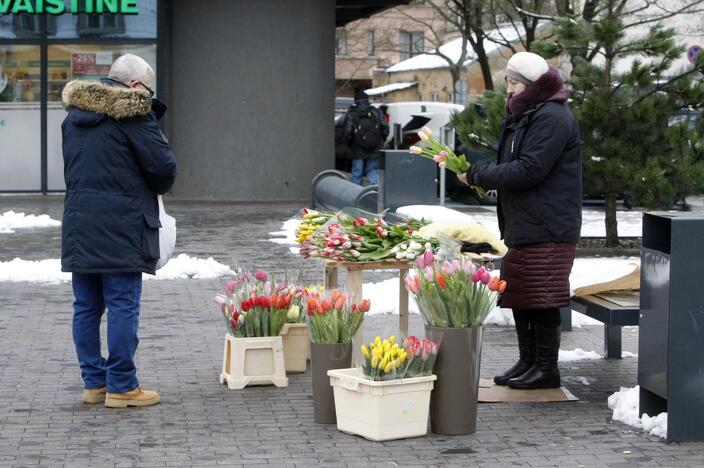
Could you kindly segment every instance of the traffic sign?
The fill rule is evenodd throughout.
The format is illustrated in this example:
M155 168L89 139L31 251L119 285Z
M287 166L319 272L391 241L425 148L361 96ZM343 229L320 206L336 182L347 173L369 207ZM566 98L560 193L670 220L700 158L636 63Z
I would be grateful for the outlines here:
M693 45L688 49L687 53L687 57L690 63L695 63L700 55L701 55L703 51L702 46L698 45Z

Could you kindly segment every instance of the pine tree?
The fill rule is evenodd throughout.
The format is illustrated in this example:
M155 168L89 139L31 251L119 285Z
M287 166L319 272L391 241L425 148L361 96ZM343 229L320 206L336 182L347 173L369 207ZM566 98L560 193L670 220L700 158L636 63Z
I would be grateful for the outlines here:
M573 89L571 107L581 127L585 191L602 193L605 200L606 243L610 248L618 245L616 202L618 197L626 196L648 208L668 208L677 203L683 203L686 196L703 189L704 165L704 123L676 122L672 119L684 110L704 108L703 57L694 65L682 70L672 70L673 61L684 54L684 48L675 41L675 31L656 23L641 34L626 34L630 25L623 23L628 1L603 0L600 14L588 21L583 18L556 18L553 26L555 35L553 40L536 42L532 50L548 58L568 54L574 67L568 81ZM487 141L496 141L499 133L492 122L478 118L477 110L469 108L455 119L461 141L471 147L486 146ZM479 101L487 116L499 110L498 93L486 93Z
M581 127L585 188L603 193L605 204L606 246L618 246L616 203L618 196L631 196L634 202L649 208L669 208L697 189L697 174L702 175L704 161L701 157L699 138L688 125L671 123L671 119L684 109L701 108L704 104L704 82L692 79L704 69L704 59L684 70L672 70L673 61L684 54L684 48L675 41L675 31L656 23L641 34L628 34L624 19L623 1L608 0L603 13L592 22L560 18L555 23L556 41L536 43L535 50L548 57L563 53L570 54L574 68L569 82L573 87L571 107ZM631 65L625 68L620 65L630 60Z

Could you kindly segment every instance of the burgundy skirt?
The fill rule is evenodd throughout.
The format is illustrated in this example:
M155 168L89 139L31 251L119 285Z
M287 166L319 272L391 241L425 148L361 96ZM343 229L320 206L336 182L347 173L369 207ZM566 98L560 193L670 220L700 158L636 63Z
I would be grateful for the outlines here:
M507 280L507 287L499 302L500 306L506 308L530 309L557 308L569 305L570 295L570 289L569 276L574 262L576 250L576 244L567 244L545 243L511 247L501 261L501 279Z

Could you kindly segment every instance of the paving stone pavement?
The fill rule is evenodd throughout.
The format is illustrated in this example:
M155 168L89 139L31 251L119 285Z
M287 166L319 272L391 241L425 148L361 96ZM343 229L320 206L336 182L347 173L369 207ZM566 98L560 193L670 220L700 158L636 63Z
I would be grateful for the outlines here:
M251 387L236 392L218 383L224 328L212 298L222 288L225 279L150 281L144 283L139 346L137 361L141 385L161 392L162 404L150 408L115 410L80 403L82 387L71 339L71 286L0 282L0 467L41 466L60 467L271 466L382 467L463 466L543 466L630 467L635 466L704 467L704 443L670 444L611 420L606 398L621 386L631 387L637 384L637 359L583 361L561 365L565 385L580 401L548 404L480 404L477 433L465 436L434 436L387 442L375 442L338 432L334 426L313 423L310 372L290 375L289 388ZM269 269L311 282L322 282L322 268L313 262L302 262L288 252L288 247L266 241L269 232L279 230L281 222L296 212L297 204L238 204L168 201L168 209L179 221L179 235L175 254L210 257L227 264ZM0 260L60 258L60 228L45 228L0 235ZM513 328L485 327L481 374L487 378L511 365L516 356ZM0 198L0 213L10 210L61 218L62 196L4 196ZM603 328L594 325L563 334L563 349L602 350ZM363 326L366 339L396 331L397 319L391 315L369 317ZM628 328L623 333L624 350L637 352L638 328ZM411 332L422 333L421 317L411 316Z

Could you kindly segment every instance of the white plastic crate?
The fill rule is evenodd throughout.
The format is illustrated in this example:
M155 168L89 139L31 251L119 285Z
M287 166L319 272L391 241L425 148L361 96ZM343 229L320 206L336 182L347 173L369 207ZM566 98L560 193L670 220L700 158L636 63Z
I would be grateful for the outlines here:
M308 327L306 323L285 323L280 332L282 338L283 344L285 367L286 372L305 372L307 362L310 352Z
M220 383L226 383L230 389L241 389L248 385L268 385L272 384L278 387L288 387L288 380L286 376L282 340L281 336L271 337L243 338L235 338L228 333L225 337L222 372L220 376Z
M430 396L436 375L389 381L373 381L365 378L360 368L329 370L328 373L334 392L338 430L361 436L374 441L390 440L426 435L428 427Z

